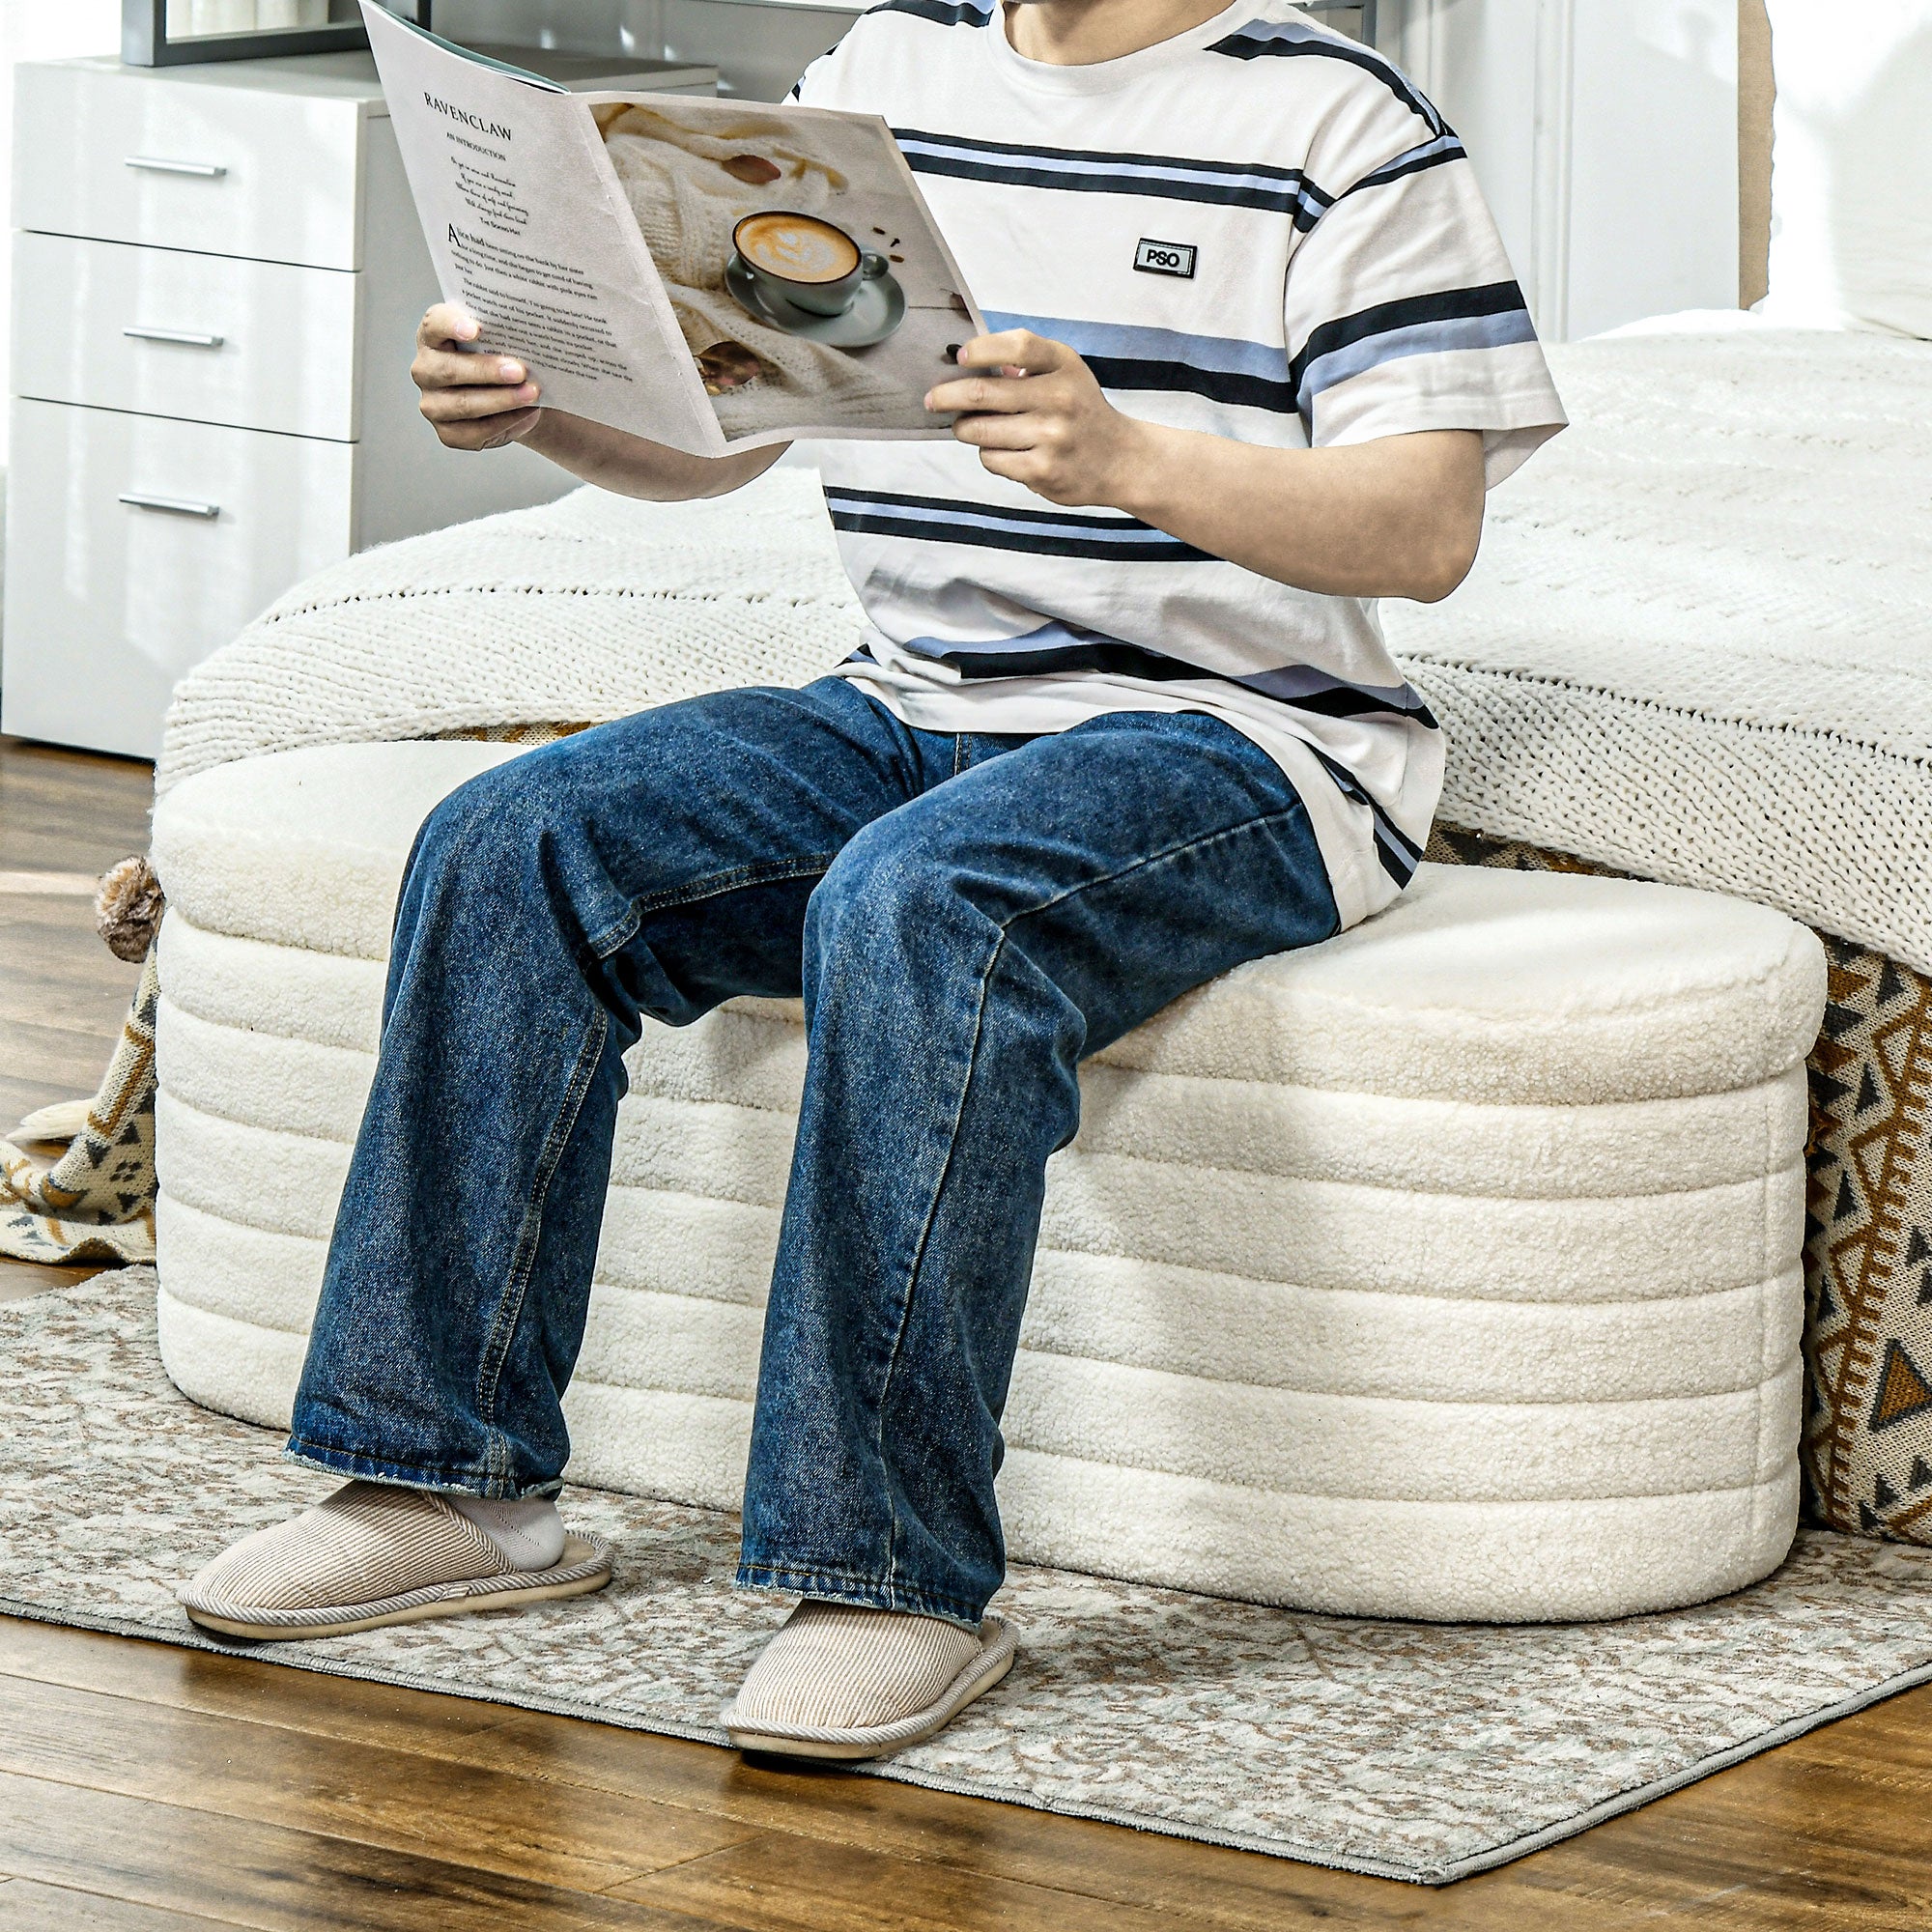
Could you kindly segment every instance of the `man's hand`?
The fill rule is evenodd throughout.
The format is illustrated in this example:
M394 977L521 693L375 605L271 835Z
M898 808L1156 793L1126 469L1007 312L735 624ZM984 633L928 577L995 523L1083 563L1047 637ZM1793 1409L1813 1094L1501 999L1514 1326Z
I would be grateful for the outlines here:
M959 412L952 432L960 441L979 447L982 466L992 473L1021 483L1048 500L1061 505L1116 505L1127 492L1131 470L1146 459L1147 425L1112 408L1086 363L1069 347L1019 329L977 337L959 350L956 360L964 367L994 372L964 376L936 385L924 401L934 412Z
M420 324L411 376L421 392L420 412L447 447L474 452L520 442L582 479L611 492L656 501L689 500L722 495L756 478L782 455L785 445L770 445L719 458L696 457L538 403L539 389L520 360L463 349L477 339L480 325L458 305L440 303L429 310Z
M411 377L421 392L420 411L446 447L473 451L495 449L526 437L544 413L536 406L539 392L521 362L487 353L465 353L462 345L476 341L481 326L461 307L440 302L428 311L418 328Z

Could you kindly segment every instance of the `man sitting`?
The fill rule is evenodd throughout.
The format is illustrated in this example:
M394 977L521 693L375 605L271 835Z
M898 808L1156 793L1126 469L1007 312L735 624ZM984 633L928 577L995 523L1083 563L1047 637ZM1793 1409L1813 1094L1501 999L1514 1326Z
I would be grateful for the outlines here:
M804 996L810 1056L765 1328L738 1581L802 1598L724 1716L743 1746L858 1757L927 1737L1006 1671L1013 1639L985 1609L1005 1572L993 1478L1049 1156L1077 1131L1079 1061L1240 961L1319 941L1388 905L1413 872L1440 788L1441 734L1381 643L1373 599L1447 595L1474 559L1484 495L1564 419L1518 290L1455 134L1391 66L1279 1L887 0L808 71L796 98L888 118L996 332L966 344L927 406L957 417L952 440L831 442L815 453L867 628L852 660L804 690L735 690L666 706L512 759L454 792L422 829L398 903L380 1061L336 1225L289 1453L353 1480L321 1507L235 1546L183 1591L190 1613L227 1631L294 1636L596 1587L607 1573L567 1561L554 1497L569 1449L560 1406L583 1330L627 1048L647 1021L684 1025L733 995ZM425 414L454 448L522 442L599 486L660 501L724 494L761 474L775 451L697 460L547 409L516 362L461 351L476 325L443 306L424 320L414 368Z

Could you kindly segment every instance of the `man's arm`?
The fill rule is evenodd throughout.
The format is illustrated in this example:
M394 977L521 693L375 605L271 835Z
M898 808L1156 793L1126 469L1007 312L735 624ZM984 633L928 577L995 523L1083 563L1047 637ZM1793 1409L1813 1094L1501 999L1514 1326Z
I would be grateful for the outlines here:
M786 445L768 446L721 458L696 457L538 404L539 390L520 362L489 354L465 353L461 345L474 340L480 329L475 320L452 304L430 308L419 327L412 377L421 392L420 411L447 447L475 451L496 449L517 440L587 482L615 493L664 502L720 496L755 479L774 464Z
M1322 594L1439 601L1459 584L1474 560L1481 535L1484 491L1482 436L1471 430L1428 431L1338 447L1280 450L1141 421L1115 410L1073 350L1021 330L977 338L958 352L961 364L1004 373L965 376L935 386L925 401L935 411L962 412L953 434L980 450L987 470L1022 483L1051 502L1119 509L1208 553L1293 586Z

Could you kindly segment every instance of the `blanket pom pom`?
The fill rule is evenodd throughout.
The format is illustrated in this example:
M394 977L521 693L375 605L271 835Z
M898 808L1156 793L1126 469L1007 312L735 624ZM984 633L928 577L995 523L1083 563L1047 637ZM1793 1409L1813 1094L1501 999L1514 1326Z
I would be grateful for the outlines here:
M98 882L95 903L97 930L117 957L135 964L146 957L166 904L159 884L146 858L130 857L110 867Z

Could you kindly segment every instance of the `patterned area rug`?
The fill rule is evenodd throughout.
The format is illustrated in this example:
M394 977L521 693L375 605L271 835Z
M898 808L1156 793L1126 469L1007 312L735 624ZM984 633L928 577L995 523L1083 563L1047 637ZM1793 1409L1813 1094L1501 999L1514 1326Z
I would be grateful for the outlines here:
M1932 1676L1932 1551L1808 1531L1783 1569L1760 1587L1702 1607L1606 1625L1490 1628L1320 1618L1048 1570L1018 1571L997 1604L1021 1636L1013 1674L937 1740L862 1773L1425 1884L1442 1884L1516 1858ZM239 1532L277 1520L329 1489L329 1479L280 1462L276 1436L195 1408L169 1384L155 1353L152 1270L143 1266L0 1309L0 1611L210 1649L174 1605L171 1586ZM618 1580L597 1597L272 1648L274 1662L721 1743L715 1716L787 1606L729 1590L737 1529L732 1518L580 1489L564 1498L566 1518L615 1540Z

